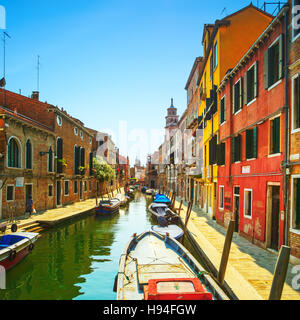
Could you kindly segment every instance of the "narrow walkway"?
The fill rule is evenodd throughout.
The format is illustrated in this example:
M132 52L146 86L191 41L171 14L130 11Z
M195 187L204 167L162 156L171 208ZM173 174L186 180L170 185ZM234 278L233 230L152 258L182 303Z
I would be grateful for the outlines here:
M225 276L225 280L228 286L240 300L267 300L270 292L277 256L266 250L260 248L251 243L244 238L235 233L233 237L227 270ZM216 223L216 221L209 219L204 212L198 209L193 209L188 226L189 234L194 240L196 246L202 250L212 264L210 266L215 274L219 269L226 233L226 229ZM287 277L282 296L282 300L300 300L300 292L293 289L291 283L294 276L291 271L294 265L290 264L288 270ZM185 203L181 212L181 219L184 224L187 207ZM180 207L177 201L175 207Z
M96 206L96 198L87 199L87 200L61 207L47 210L33 215L27 218L23 217L18 217L17 227L18 225L18 231L23 231L21 230L37 223L42 224L54 225L62 222L63 221L68 220L85 213L95 208ZM6 234L11 232L10 228L11 224L7 226ZM122 187L121 192L124 193L124 189ZM117 193L115 189L114 193L115 197ZM102 199L98 197L98 203ZM105 195L102 197L106 198L109 196Z

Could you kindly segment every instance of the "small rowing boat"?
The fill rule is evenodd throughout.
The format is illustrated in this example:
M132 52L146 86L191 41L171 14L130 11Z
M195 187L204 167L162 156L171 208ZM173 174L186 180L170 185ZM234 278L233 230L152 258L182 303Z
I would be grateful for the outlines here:
M0 236L0 265L3 266L7 271L23 260L34 248L34 244L38 238L39 234L37 233L21 232Z
M178 219L178 215L169 208L167 204L163 203L152 203L148 208L148 209L152 215L156 217L156 218L163 217L167 218L169 221L170 222L175 220Z
M121 255L118 276L117 274L115 285L118 300L228 300L228 297L214 280L210 274L206 272L186 248L173 238L161 235L152 231L147 231L138 236L136 234L132 237Z
M100 215L113 214L118 212L121 204L121 202L119 199L115 198L107 200L100 201L100 202L99 206L95 209L97 215Z
M174 239L178 240L182 237L184 233L182 229L176 225L174 224L169 225L164 226L158 225L152 226L151 230L161 235L166 236L168 233L169 235L169 236L174 238Z

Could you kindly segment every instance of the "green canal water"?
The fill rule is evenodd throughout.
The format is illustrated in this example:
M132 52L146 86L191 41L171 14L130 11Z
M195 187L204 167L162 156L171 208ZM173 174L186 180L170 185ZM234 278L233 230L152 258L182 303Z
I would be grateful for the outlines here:
M117 295L113 291L114 280L118 271L120 255L129 239L134 233L141 233L149 229L155 223L147 209L151 202L151 198L138 193L134 201L130 202L127 208L120 209L120 214L105 218L96 216L92 213L80 219L65 224L43 233L37 242L32 253L18 265L7 273L6 290L0 290L0 300L115 300ZM194 256L199 259L189 244L185 243Z

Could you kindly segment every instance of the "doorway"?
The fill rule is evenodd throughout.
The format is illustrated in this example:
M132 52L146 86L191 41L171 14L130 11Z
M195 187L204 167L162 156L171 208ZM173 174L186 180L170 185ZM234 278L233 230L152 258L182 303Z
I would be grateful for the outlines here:
M31 184L26 184L25 187L25 206L27 206L27 202L29 198L30 195L32 198L33 185Z
M81 180L80 183L80 191L79 189L80 193L79 192L80 195L80 200L82 200L83 196L83 184Z
M57 206L60 206L61 204L61 181L57 181L56 196L56 200Z
M239 215L240 205L239 207L240 199L240 187L234 187L233 202L233 211L235 223L235 232L239 232Z
M267 196L267 219L266 242L266 246L271 249L278 251L279 241L279 229L280 207L280 185L268 185Z

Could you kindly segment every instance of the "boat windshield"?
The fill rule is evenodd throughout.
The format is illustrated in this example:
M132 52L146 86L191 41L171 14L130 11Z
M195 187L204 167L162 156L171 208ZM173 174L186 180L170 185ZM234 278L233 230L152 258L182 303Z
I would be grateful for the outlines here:
M24 236L12 235L5 235L0 237L0 249L2 249L10 246L13 245L22 240L26 238Z

